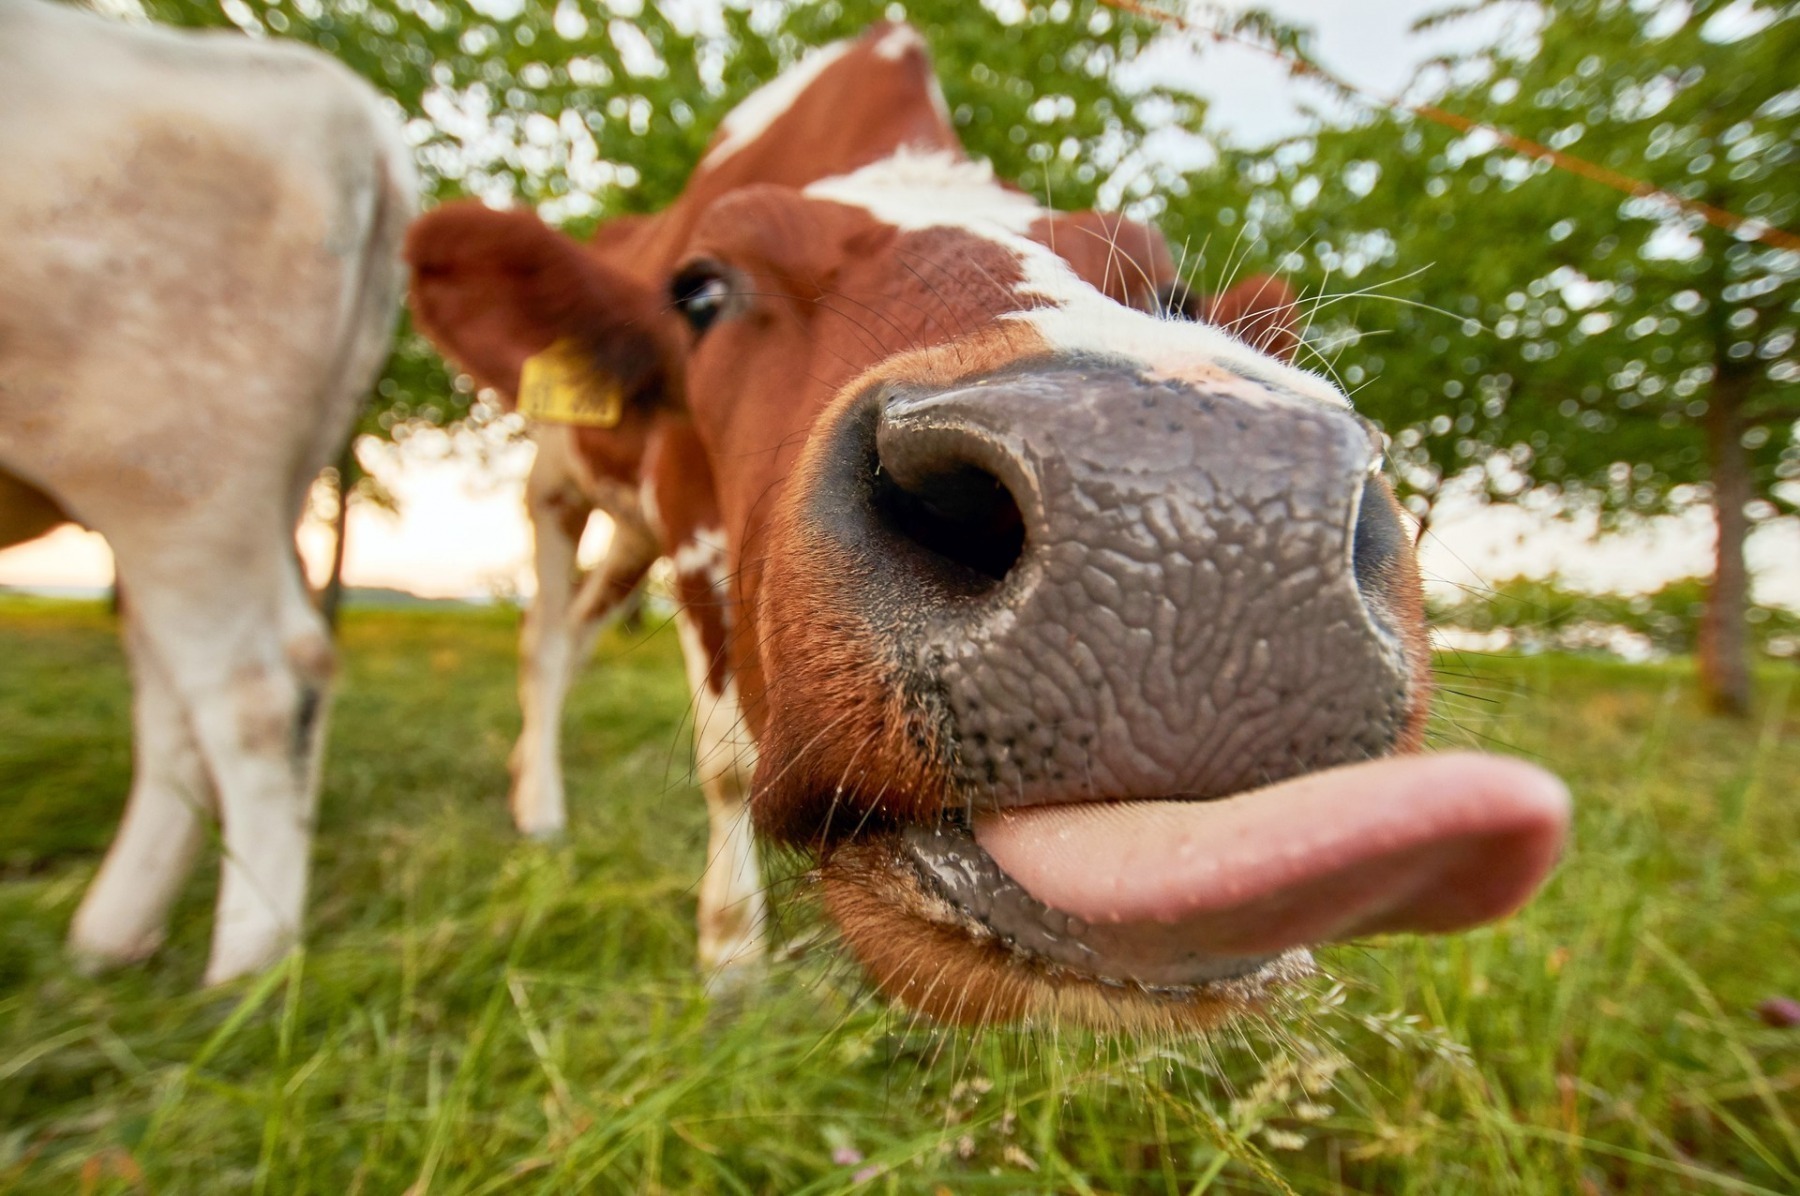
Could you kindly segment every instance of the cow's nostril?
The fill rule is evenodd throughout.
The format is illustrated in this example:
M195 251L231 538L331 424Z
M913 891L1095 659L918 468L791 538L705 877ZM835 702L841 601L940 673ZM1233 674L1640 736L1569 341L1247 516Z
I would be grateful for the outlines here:
M1406 544L1406 535L1387 488L1379 478L1371 477L1364 484L1358 509L1353 541L1352 559L1357 585L1365 594L1376 593L1384 594L1395 582L1392 566L1401 556Z
M1024 522L1018 505L1001 480L970 462L952 462L938 468L902 478L894 469L879 469L873 495L877 512L893 531L932 553L997 582L1003 579L1018 561L1024 549Z

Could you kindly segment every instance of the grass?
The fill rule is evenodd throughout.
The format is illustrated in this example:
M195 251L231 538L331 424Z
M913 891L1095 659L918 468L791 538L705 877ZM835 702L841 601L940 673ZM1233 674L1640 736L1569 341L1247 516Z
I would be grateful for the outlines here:
M513 709L514 616L504 611L350 611L324 796L307 950L259 980L200 992L212 883L207 864L180 905L169 946L153 964L101 979L80 978L63 961L60 938L115 823L129 768L126 680L107 616L96 606L1 598L0 619L0 1191L58 1193L922 1192L1790 1193L1800 1190L1800 1030L1763 1027L1758 1002L1800 992L1800 701L1793 668L1765 673L1759 717L1743 725L1702 715L1686 664L1627 666L1564 658L1445 660L1444 743L1499 743L1546 761L1570 780L1581 807L1574 850L1542 899L1509 924L1449 940L1389 942L1326 952L1329 975L1290 994L1274 1016L1198 1041L1107 1041L1044 1029L970 1036L924 1028L877 1005L826 947L795 948L757 992L709 1004L693 976L692 885L703 861L704 809L685 772L680 728L685 702L673 634L608 639L570 706L571 837L555 847L517 841L502 806ZM783 887L784 934L803 941L817 922L795 885Z

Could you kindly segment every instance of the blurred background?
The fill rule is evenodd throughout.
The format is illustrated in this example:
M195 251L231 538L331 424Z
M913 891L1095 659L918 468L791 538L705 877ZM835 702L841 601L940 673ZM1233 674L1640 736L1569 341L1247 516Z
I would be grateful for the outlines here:
M103 543L75 529L1 555L0 607L0 1193L969 1193L1762 1194L1800 1192L1800 800L1800 388L1800 4L1789 0L1474 0L1305 0L1128 11L1091 0L93 0L108 15L309 41L352 66L397 106L432 202L465 195L536 208L574 233L674 197L724 111L814 45L902 16L927 36L961 135L1004 176L1057 206L1118 208L1161 225L1197 288L1276 270L1306 294L1304 365L1334 376L1391 438L1391 472L1420 531L1441 642L1432 746L1491 748L1546 763L1577 796L1572 847L1541 896L1517 916L1465 935L1337 946L1272 1009L1204 1039L1139 1041L1036 1026L974 1037L936 1030L872 999L810 906L805 862L778 858L767 872L781 946L766 985L737 1001L709 1000L696 977L693 911L708 829L685 743L692 723L676 637L661 614L605 633L567 708L568 836L553 844L521 840L506 812L507 752L518 732L516 602L529 597L523 430L404 327L352 447L316 488L301 542L317 583L348 585L304 947L258 979L201 991L217 843L211 842L154 961L99 978L77 974L63 948L70 917L114 830L131 774L130 701Z
M524 0L95 0L109 14L311 41L362 73L402 109L431 200L472 194L494 204L529 204L578 235L613 213L657 209L677 192L718 119L738 98L805 51L884 16L906 16L927 32L962 136L1002 174L1059 206L1117 208L1162 225L1198 285L1215 289L1256 270L1279 270L1308 295L1306 365L1334 376L1391 436L1394 474L1415 517L1446 643L1486 647L1569 647L1643 657L1702 649L1715 700L1742 708L1751 658L1800 654L1800 453L1795 336L1800 254L1792 235L1800 194L1794 137L1800 99L1791 68L1800 40L1792 4L1482 1L1446 13L1435 0L1288 0L1258 9L1189 6L1185 28L1091 3L968 2ZM318 584L340 575L357 598L527 598L529 538L519 499L529 456L518 421L487 403L406 330L350 452L320 486L301 544ZM107 586L111 561L99 537L71 529L0 555L0 584L71 595ZM602 516L583 550L591 560L605 543Z

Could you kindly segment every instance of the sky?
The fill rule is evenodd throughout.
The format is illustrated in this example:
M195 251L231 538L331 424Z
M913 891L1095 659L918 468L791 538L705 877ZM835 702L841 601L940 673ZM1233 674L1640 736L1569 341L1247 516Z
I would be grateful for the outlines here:
M434 431L415 437L401 450L382 445L366 462L399 500L398 516L372 508L353 509L346 568L349 585L396 587L435 597L530 595L530 536L522 505L523 480L530 463L530 447L513 443L481 454ZM1712 530L1704 512L1596 544L1582 531L1513 509L1486 510L1452 502L1441 508L1421 552L1422 566L1434 586L1479 586L1523 573L1560 572L1574 584L1591 589L1647 590L1676 577L1707 572ZM1260 6L1315 31L1315 56L1338 76L1386 95L1402 89L1419 63L1438 53L1495 35L1500 25L1491 18L1423 36L1410 33L1411 24L1443 0L1263 0ZM1290 77L1279 64L1243 47L1202 45L1193 52L1170 50L1144 68L1151 77L1176 81L1209 97L1212 122L1239 143L1254 144L1305 127L1302 105L1325 105L1324 90ZM111 577L111 557L98 535L66 527L44 539L0 553L0 585L88 588L107 585ZM1759 599L1800 608L1800 530L1790 523L1753 536L1749 551ZM328 530L311 522L302 529L301 546L316 577L322 575L331 550ZM608 531L602 518L596 520L583 544L583 557L596 559Z

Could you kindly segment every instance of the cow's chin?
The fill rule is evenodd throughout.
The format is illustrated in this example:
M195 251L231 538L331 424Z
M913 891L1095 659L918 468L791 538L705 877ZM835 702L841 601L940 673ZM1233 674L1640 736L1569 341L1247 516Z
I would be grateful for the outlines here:
M837 846L820 870L826 904L848 947L888 1000L940 1022L973 1027L1008 1024L1085 1026L1103 1032L1196 1033L1259 1007L1276 987L1313 974L1312 956L1306 949L1291 949L1260 959L1204 959L1190 956L1169 965L1190 969L1187 979L1146 980L1133 975L1133 961L1108 957L1105 943L1051 928L1060 916L1033 901L1006 878L965 829L947 827L941 830L896 832ZM957 869L986 890L945 884L946 869Z

